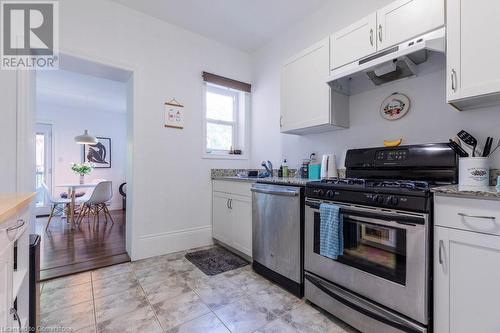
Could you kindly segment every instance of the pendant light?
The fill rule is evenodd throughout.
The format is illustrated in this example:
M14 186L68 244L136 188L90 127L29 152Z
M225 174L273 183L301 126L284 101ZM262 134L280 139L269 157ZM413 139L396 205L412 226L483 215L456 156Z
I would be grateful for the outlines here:
M94 145L98 143L98 142L97 138L88 134L88 130L84 130L84 134L82 135L76 136L74 139L77 144L83 144Z

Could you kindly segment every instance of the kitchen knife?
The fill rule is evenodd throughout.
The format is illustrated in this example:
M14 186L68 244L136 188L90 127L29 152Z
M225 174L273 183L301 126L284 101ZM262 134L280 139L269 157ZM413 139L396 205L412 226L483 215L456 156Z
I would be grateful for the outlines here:
M460 146L454 141L451 139L450 139L448 144L449 146L458 156L463 157L469 157L469 154Z

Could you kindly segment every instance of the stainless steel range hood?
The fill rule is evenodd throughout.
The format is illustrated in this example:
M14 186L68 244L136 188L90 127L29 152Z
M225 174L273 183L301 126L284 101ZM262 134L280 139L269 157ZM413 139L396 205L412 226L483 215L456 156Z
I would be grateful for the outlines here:
M428 53L433 52L445 53L445 27L428 33L390 48L386 49L364 58L331 71L331 74L327 81L333 89L341 92L345 89L345 81L351 78L361 75L367 76L370 81L376 86L382 85L387 83L417 75L417 65L427 61ZM343 92L349 94L347 90Z

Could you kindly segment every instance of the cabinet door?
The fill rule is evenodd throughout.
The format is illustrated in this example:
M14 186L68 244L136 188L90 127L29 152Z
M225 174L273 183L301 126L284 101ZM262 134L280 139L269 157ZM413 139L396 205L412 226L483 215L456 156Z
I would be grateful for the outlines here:
M447 0L447 93L448 103L456 100L490 94L497 94L500 90L500 68L497 64L500 54L500 44L496 35L498 28L498 18L500 14L500 1L482 0L471 1L467 0Z
M444 25L445 21L444 7L445 8L444 0L398 0L377 11L377 44L378 50L382 50L388 47L395 45Z
M212 220L213 226L213 238L214 238L226 244L231 245L232 229L232 220L231 210L229 205L230 199L229 195L223 193L213 192L213 216Z
M230 205L232 212L233 229L232 230L233 238L233 243L231 244L234 248L251 257L252 257L252 205L250 197L233 196L231 199Z
M434 266L435 278L434 303L435 333L468 333L472 332L491 333L500 332L500 318L498 314L498 297L500 290L500 237L496 236L439 227L435 227L435 262Z
M330 47L328 38L327 38L289 60L284 66L282 70L281 87L281 116L280 123L281 131L284 132L327 124L330 122L330 104L329 97L330 90L326 81L330 72L329 59Z
M0 251L0 331L4 328L9 328L13 327L11 315L9 315L9 311L12 306L12 281L13 267L12 258L13 254L12 249L12 245L7 243L2 243Z
M332 49L331 56L332 69L334 69L360 59L377 51L376 26L376 13L372 14L341 30L332 35L331 38Z

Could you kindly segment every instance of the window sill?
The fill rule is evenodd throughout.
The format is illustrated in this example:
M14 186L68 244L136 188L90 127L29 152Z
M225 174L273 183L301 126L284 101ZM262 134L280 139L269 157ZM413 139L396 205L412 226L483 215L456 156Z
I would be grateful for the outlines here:
M202 155L203 160L204 159L211 159L230 160L248 160L248 156L244 154L243 155L225 154L210 154L206 153Z

